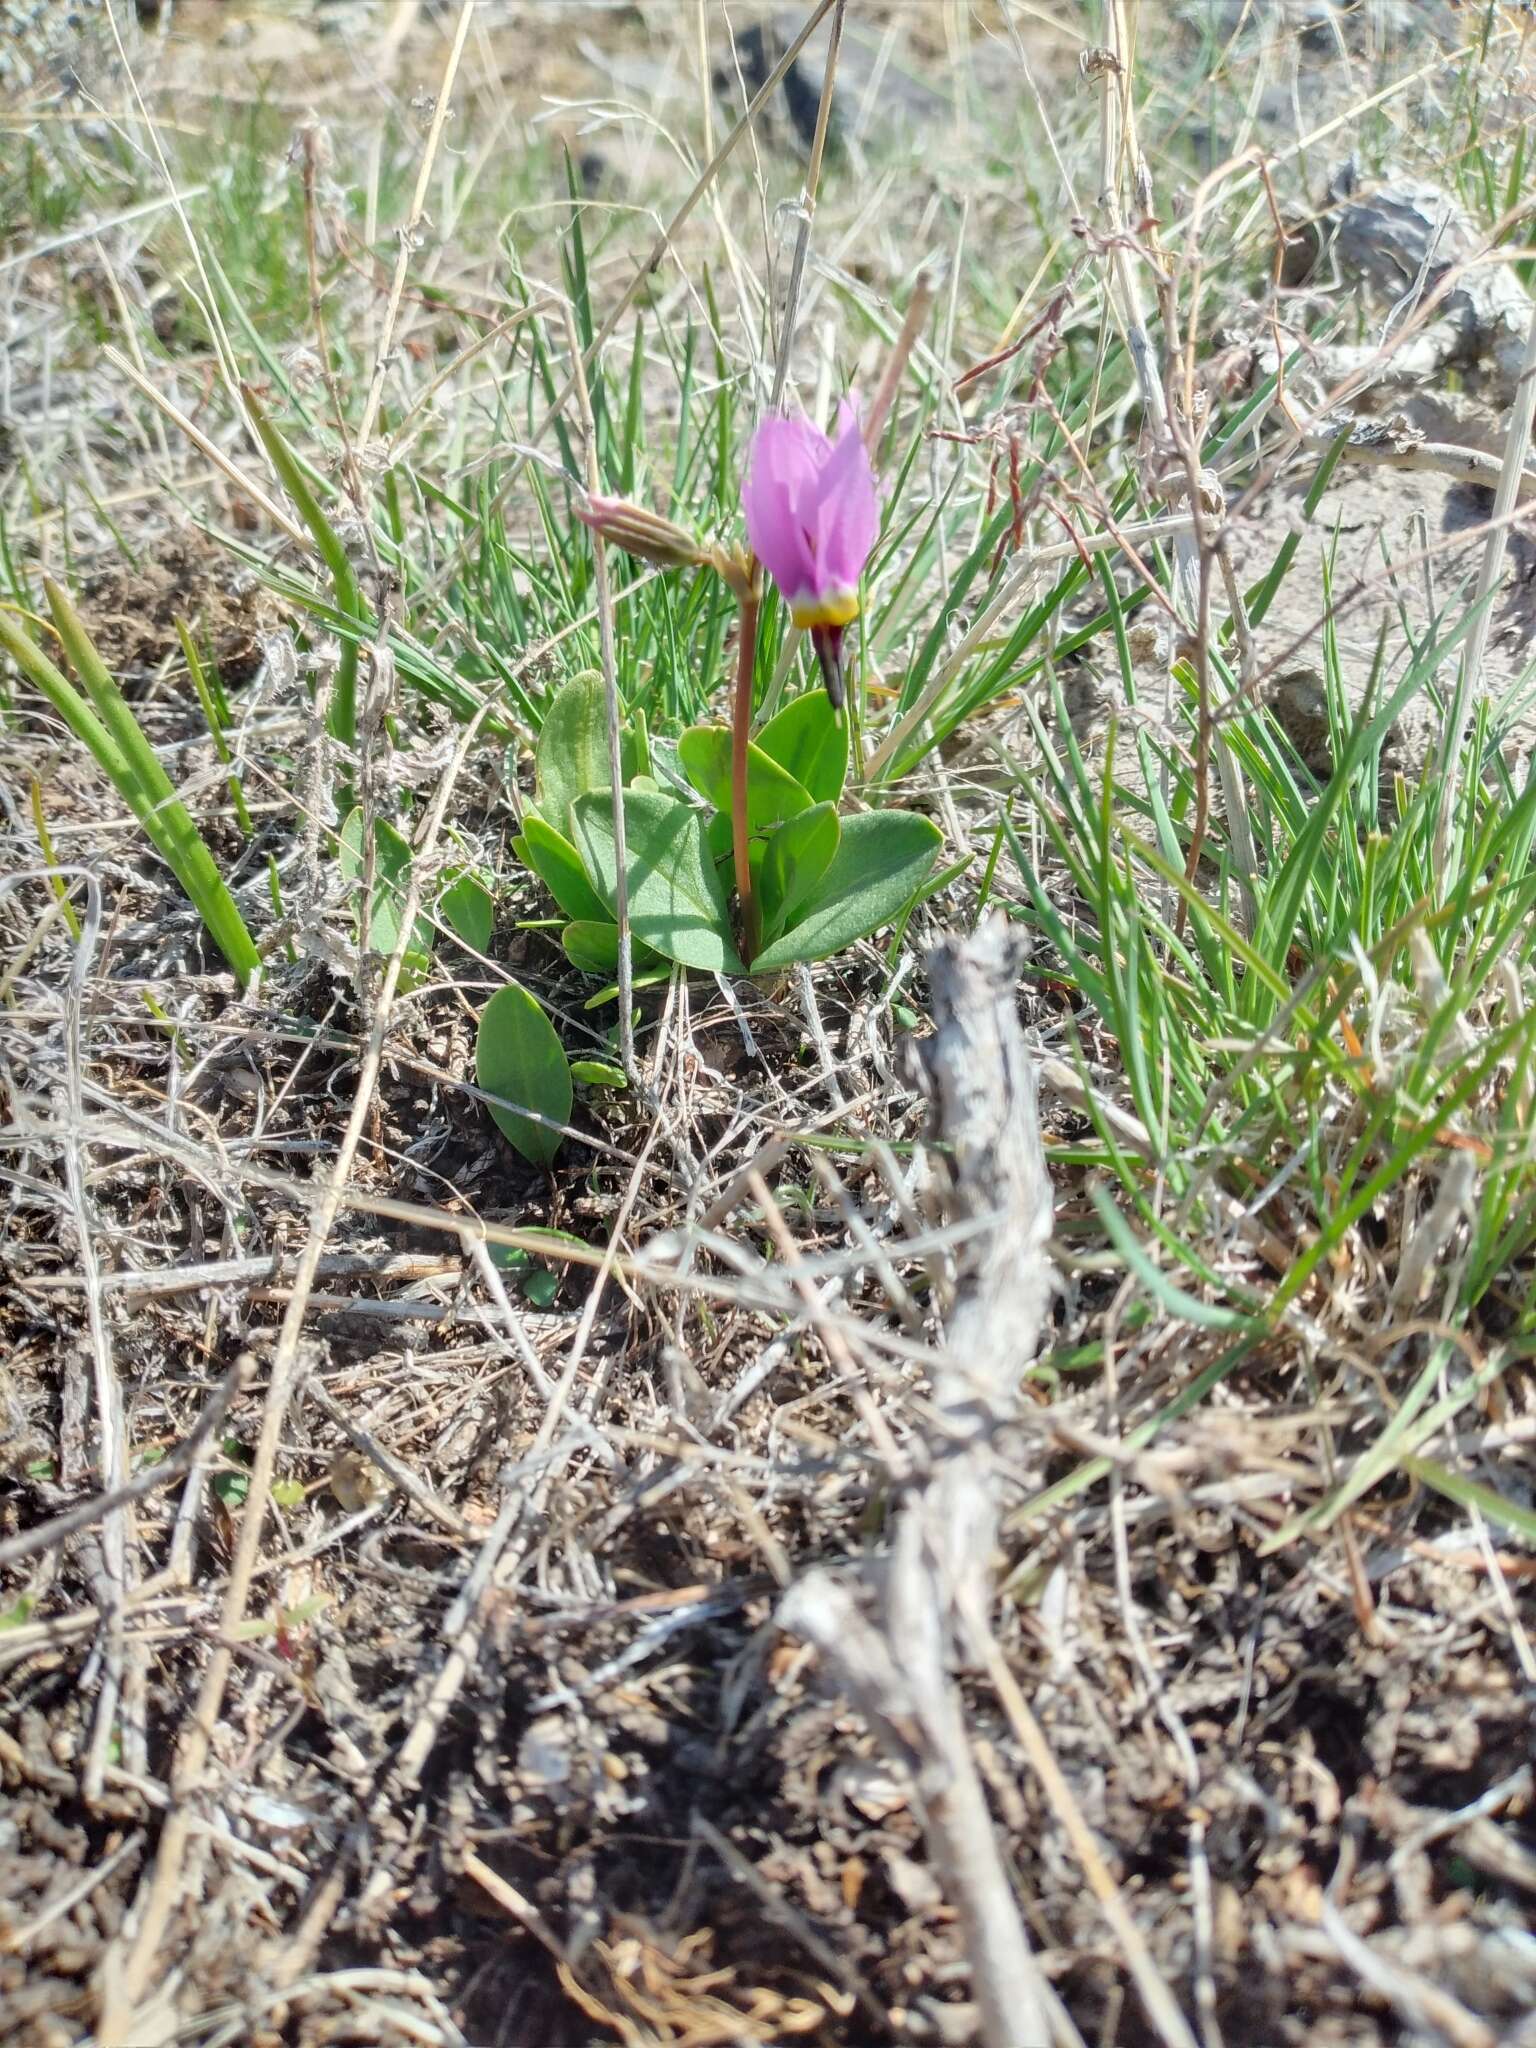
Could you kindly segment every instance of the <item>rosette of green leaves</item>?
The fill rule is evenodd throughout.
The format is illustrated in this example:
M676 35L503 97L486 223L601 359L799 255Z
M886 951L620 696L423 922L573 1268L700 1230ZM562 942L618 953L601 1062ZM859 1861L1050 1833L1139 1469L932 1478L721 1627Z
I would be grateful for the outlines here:
M749 751L748 794L751 864L762 916L762 944L750 963L739 954L729 908L731 767L729 731L723 726L693 726L665 756L639 725L624 734L626 880L636 986L665 978L671 963L719 973L768 973L829 956L902 917L924 889L938 854L941 834L928 818L898 809L838 815L848 768L848 729L819 691L794 699L759 731ZM573 965L612 982L618 959L616 840L603 687L597 675L584 674L567 681L550 704L537 747L535 794L513 849L548 889L566 922L561 941ZM612 998L610 985L593 1002Z

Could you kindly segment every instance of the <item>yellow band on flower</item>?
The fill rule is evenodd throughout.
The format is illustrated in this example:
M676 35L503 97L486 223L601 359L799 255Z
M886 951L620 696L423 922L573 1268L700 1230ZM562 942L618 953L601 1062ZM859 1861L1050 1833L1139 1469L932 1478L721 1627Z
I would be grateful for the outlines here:
M845 627L859 615L859 600L856 590L832 589L816 595L806 592L799 593L791 602L791 618L795 627L804 630L820 627Z

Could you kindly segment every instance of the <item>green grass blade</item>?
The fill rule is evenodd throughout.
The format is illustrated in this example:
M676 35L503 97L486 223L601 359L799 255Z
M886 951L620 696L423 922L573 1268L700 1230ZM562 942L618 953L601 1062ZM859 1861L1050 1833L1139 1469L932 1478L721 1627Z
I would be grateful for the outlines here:
M369 626L358 579L339 534L328 518L303 471L278 429L264 414L249 388L242 387L249 418L310 534L332 578L338 608L364 632ZM332 736L350 747L356 743L356 686L358 666L358 640L343 634L328 723Z
M44 584L61 643L85 685L90 701L85 721L71 715L71 704L79 705L79 695L33 642L8 622L0 621L8 650L66 718L134 814L196 908L214 942L244 985L258 973L260 962L254 943L207 847L122 693L106 668L64 590L49 578Z

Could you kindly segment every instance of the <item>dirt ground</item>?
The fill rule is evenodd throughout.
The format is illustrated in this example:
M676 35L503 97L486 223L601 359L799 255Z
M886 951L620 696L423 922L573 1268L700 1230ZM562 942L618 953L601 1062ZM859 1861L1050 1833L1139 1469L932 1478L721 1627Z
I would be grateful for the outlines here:
M944 1788L917 1782L778 1612L785 1587L814 1563L853 1583L896 1511L875 1421L909 1448L929 1421L936 1317L914 1235L929 1194L894 1002L927 1009L920 920L894 998L876 947L862 947L803 987L679 982L662 1015L653 1103L605 1096L581 1112L596 1147L541 1175L502 1145L473 1095L473 1008L451 981L414 999L389 1036L354 1179L316 1271L245 1621L227 1636L225 1607L278 1336L325 1163L343 1140L370 1023L352 982L313 957L240 1002L79 760L33 740L3 767L7 871L31 868L25 773L43 772L62 856L87 846L113 882L80 975L59 926L34 941L43 895L1 898L6 1182L0 1344L0 2040L17 2048L78 2048L116 2011L114 2046L598 2048L972 2043L980 2025L958 1918L926 1850L922 1811ZM1115 1341L1114 1280L1077 1256L1096 1224L1086 1175L1055 1171L1060 1287L1006 1452L1010 1488L993 1629L1067 1786L1053 1793L983 1669L958 1672L976 1765L1065 2048L1536 2048L1536 1811L1531 1773L1536 1561L1406 1479L1310 1540L1271 1550L1273 1534L1373 1444L1425 1354L1423 1333L1378 1345L1370 1286L1395 1248L1368 1217L1328 1281L1326 1343L1283 1334L1227 1373L1219 1330L1158 1322L1121 1336L1116 1397L1082 1361ZM1341 471L1267 628L1271 651L1312 635L1333 555L1346 665L1368 675L1384 608L1422 626L1475 565L1488 494L1432 474ZM153 731L205 790L220 776L194 708L163 686L174 612L193 591L231 689L259 681L280 602L181 521L130 575L103 542L81 602ZM179 3L163 49L145 23L156 108L213 101L265 66L297 109L342 104L358 90L332 10ZM479 65L541 105L604 92L697 95L657 11L485 6ZM419 1220L424 1209L650 1249L689 1220L713 1231L688 1288L626 1269L596 1292L579 1266L501 1311L512 1276ZM877 9L853 39L854 119L950 120L955 36L994 16L934 6ZM29 1554L28 1534L98 1491L105 1411L141 1473L175 1470L117 1514ZM1535 554L1517 535L1490 648L1499 686L1513 689L1533 655ZM442 61L439 10L378 5L369 18L400 58L386 91L426 90ZM1232 537L1240 576L1259 574L1301 486L1285 479L1241 510ZM1536 1433L1536 1378L1527 1359L1478 1408L1488 1442L1528 1447ZM1062 1055L1076 1023L1059 984L1031 965L1020 1000L1033 1046ZM1186 2026L1177 2037L1138 1994L1104 1891L1117 1896ZM815 1300L742 1197L759 1166L792 1220ZM502 763L486 759L459 786L467 831L505 830ZM502 902L492 956L513 973L539 948L529 890ZM69 430L46 408L18 431L55 477L70 468ZM1045 1086L1047 1157L1090 1130L1080 1100ZM49 375L18 325L8 346L10 401ZM1015 90L1000 35L963 75L979 93ZM1035 57L1045 79L1080 31L1046 9ZM1140 1449L1124 1444L1206 1375L1210 1391ZM225 1676L195 1773L178 1776L219 1667ZM1107 1438L1119 1440L1114 1482L1069 1483ZM156 1927L154 1975L125 1995L123 1971ZM1272 1282L1263 1250L1233 1240L1232 1270ZM770 1143L825 1132L857 1141L829 1152ZM755 1295L732 1264L728 1226L746 1241Z

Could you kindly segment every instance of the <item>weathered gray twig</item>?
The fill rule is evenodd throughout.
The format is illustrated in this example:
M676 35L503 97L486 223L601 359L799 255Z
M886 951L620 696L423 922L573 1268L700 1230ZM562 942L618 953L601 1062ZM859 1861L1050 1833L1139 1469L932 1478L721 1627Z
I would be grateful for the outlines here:
M815 1643L913 1781L934 1863L962 1924L987 2048L1060 2038L1060 2022L1031 1951L971 1751L961 1700L949 1672L963 1616L986 1606L1001 1502L998 1437L1013 1416L1020 1369L1033 1353L1054 1284L1046 1251L1053 1202L1039 1134L1034 1073L1015 1014L1016 944L1004 920L994 917L969 939L942 942L928 958L937 1031L924 1047L919 1078L950 1161L949 1207L956 1219L992 1225L968 1241L945 1352L934 1356L932 1428L924 1470L901 1506L882 1583L883 1611L879 1625L865 1617L847 1583L815 1570L790 1589L779 1609L783 1625Z

